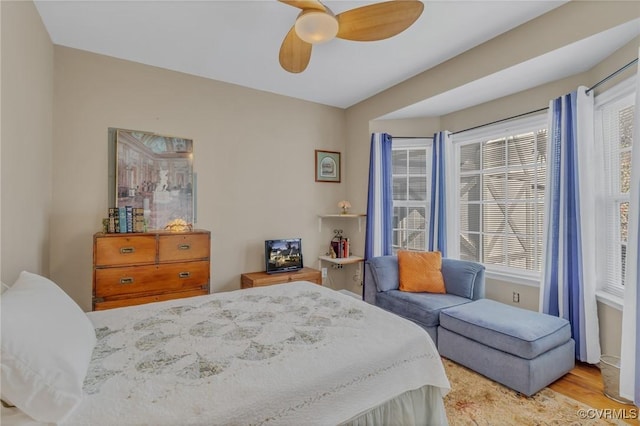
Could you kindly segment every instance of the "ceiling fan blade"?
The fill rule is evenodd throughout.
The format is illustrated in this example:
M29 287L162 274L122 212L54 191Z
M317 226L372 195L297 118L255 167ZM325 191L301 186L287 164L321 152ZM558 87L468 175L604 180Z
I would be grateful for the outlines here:
M299 73L305 70L310 60L312 45L304 41L298 37L295 30L295 26L293 26L284 39L279 52L279 60L282 67L287 71L294 73Z
M299 8L303 10L307 10L311 9L326 12L326 7L316 0L279 0L280 2Z
M396 35L408 28L419 18L425 6L420 0L399 0L397 1L389 1L361 7L338 14L339 31L336 37L354 41L371 41L382 40Z

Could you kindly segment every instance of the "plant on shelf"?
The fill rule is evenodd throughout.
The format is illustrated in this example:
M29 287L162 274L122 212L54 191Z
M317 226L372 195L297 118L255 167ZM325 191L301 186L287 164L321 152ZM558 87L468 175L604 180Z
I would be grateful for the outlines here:
M345 215L348 214L349 210L351 207L351 206L350 202L346 200L343 200L338 202L338 206L341 210L341 214Z

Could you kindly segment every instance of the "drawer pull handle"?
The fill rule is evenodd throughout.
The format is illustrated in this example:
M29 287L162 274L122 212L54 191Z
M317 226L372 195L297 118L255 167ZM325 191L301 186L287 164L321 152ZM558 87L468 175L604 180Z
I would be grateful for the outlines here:
M120 253L123 254L130 254L135 252L135 248L133 247L124 247L120 248Z
M189 278L191 275L191 273L187 271L188 272L181 272L177 275L179 275L179 278Z
M179 246L178 244L178 249L181 250L189 250L191 246L189 245L191 244L180 244Z
M132 277L124 277L120 279L120 284L126 285L127 284L133 284L134 282L134 278Z

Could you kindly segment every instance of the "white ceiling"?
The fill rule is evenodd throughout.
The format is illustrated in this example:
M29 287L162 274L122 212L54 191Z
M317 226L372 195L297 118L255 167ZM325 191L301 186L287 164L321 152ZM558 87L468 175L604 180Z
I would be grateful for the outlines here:
M589 70L619 48L640 34L640 19L636 19L543 55L475 81L388 114L379 118L390 119L439 116L483 103Z
M424 13L408 30L388 40L366 43L336 40L314 47L309 67L302 74L291 74L280 68L278 54L282 40L294 22L299 10L275 0L240 1L113 1L68 1L42 0L35 3L53 43L208 78L333 106L346 108L563 4L566 1L485 1L425 1ZM491 76L457 89L452 97L438 99L437 108L429 101L408 107L389 116L396 118L426 115L438 115L502 96L585 70L640 33L640 25L635 21L600 37L595 36L564 52L553 52L538 60L507 70L503 76ZM371 3L363 1L327 1L323 3L337 13ZM527 72L523 82L520 66L533 67L540 72Z

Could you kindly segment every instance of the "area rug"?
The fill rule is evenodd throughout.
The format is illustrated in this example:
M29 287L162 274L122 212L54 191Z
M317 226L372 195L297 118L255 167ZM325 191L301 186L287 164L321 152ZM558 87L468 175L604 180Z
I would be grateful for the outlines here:
M547 388L543 389L532 397L527 397L447 359L442 358L451 386L451 390L444 400L448 419L451 426L474 425L484 426L513 425L523 426L560 425L624 425L622 421L583 418L586 412L590 407Z

